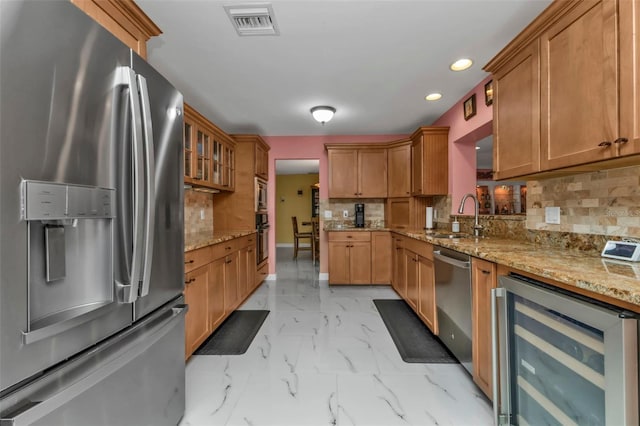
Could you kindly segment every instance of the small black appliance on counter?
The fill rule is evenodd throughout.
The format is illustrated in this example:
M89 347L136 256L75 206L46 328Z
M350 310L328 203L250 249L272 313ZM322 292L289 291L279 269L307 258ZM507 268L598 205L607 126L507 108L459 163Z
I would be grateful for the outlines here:
M360 203L356 203L358 204L355 204L355 227L358 228L364 228L365 224L364 204Z

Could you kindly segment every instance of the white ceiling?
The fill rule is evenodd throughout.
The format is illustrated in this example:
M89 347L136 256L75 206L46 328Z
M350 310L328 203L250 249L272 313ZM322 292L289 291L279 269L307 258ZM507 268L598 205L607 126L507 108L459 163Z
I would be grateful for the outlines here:
M222 7L242 2L235 0L137 0L138 4L164 32L148 42L148 60L182 91L186 101L228 133L258 133L264 136L289 135L390 134L412 133L418 126L431 124L487 75L481 68L549 4L551 0L323 0L275 0L271 3L280 32L279 36L239 37ZM313 120L309 111L311 107L324 104L334 106L338 110L333 120L323 126ZM471 69L460 73L449 72L448 66L459 57L470 57L476 62ZM427 103L423 96L434 91L442 92L443 99Z

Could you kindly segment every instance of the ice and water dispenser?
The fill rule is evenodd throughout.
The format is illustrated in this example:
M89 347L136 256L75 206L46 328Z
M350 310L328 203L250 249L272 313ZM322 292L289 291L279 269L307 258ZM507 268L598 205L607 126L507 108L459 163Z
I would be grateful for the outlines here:
M25 340L38 338L37 330L45 328L95 310L114 301L113 266L113 220L115 216L115 189L48 182L24 180L22 186L21 218L27 223L29 283L29 332L25 334Z

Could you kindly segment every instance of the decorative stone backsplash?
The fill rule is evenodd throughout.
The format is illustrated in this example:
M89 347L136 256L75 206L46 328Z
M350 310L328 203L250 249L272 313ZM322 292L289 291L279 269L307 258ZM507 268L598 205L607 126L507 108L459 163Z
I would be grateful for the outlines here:
M568 232L622 237L626 236L640 238L640 166L629 167L575 175L538 181L528 181L527 220L527 228L531 230ZM560 207L560 224L546 224L544 219L546 207Z
M355 203L361 203L365 204L365 222L368 226L377 227L384 227L384 199L369 199L365 200L355 199L325 199L320 201L320 216L322 221L326 222L330 219L324 219L324 212L329 209L332 213L331 221L339 222L345 225L353 225L355 221ZM344 219L343 214L344 210L348 211L348 217Z
M185 244L188 245L188 236L191 235L206 233L208 232L213 233L213 195L208 193L198 192L187 188L184 193L184 204L185 240ZM201 218L201 211L204 211L204 219Z

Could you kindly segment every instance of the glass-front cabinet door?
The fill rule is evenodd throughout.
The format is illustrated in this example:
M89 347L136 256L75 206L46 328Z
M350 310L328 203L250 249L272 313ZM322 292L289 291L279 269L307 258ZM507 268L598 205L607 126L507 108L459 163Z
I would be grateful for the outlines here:
M184 176L188 178L192 178L192 165L193 143L192 137L193 129L193 125L185 120L184 127Z

